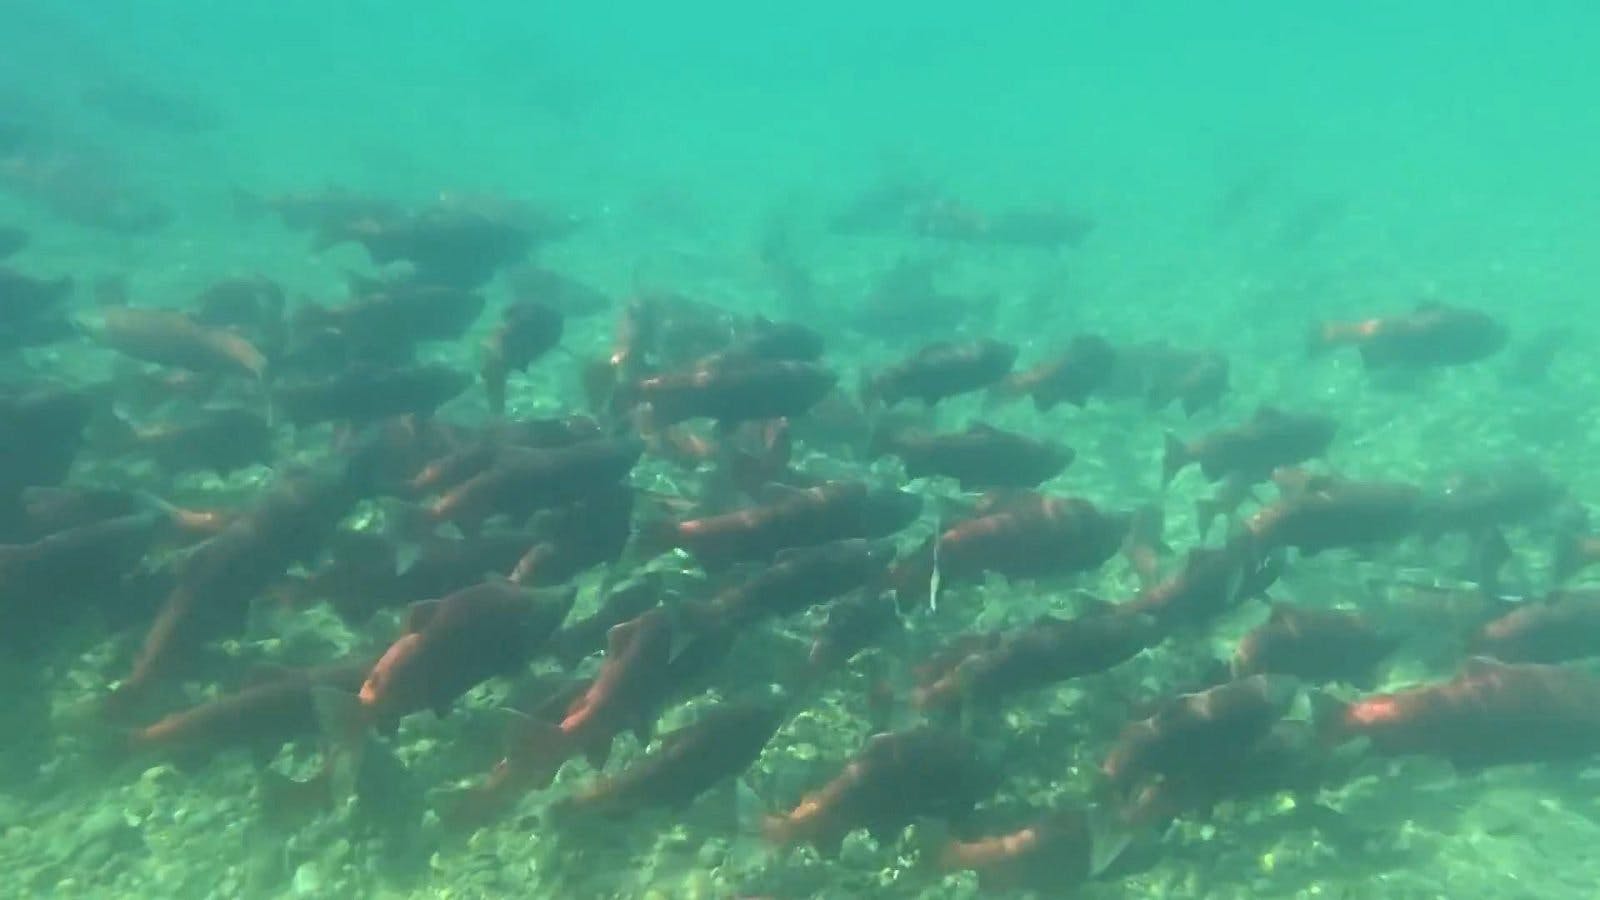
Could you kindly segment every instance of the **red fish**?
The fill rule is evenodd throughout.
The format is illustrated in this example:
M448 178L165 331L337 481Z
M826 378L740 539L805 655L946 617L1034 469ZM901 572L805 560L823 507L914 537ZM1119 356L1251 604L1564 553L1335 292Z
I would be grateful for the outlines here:
M997 341L986 339L962 344L944 343L929 345L907 359L871 377L864 386L863 396L891 406L905 399L919 399L930 406L945 398L983 389L998 382L1010 372L1018 353L1016 346Z
M845 836L856 829L868 829L879 842L889 840L907 825L920 818L962 819L997 786L996 774L979 760L975 746L963 737L931 728L875 734L834 779L802 800L791 812L767 818L763 830L770 841L781 847L809 843L825 856L835 856Z
M881 538L899 530L914 520L922 504L919 495L890 489L877 489L861 482L828 482L809 489L783 489L769 502L738 511L710 517L662 522L648 528L642 538L650 550L678 548L688 551L707 570L722 569L739 562L767 561L785 548L812 546L849 538Z
M1452 680L1364 698L1348 704L1329 703L1321 712L1319 727L1329 741L1341 742L1364 737L1378 753L1417 754L1439 757L1463 768L1587 758L1600 751L1600 678L1576 669L1534 664L1506 664L1476 657Z
M516 802L526 790L548 786L566 759L583 752L597 769L605 764L615 735L630 729L646 740L671 685L669 670L672 663L672 630L667 612L656 609L610 629L605 657L598 675L571 702L557 724L523 717L507 737L507 753L481 785L464 794L450 816L458 826L478 826Z
M1463 365L1478 361L1496 353L1508 343L1509 337L1506 327L1484 312L1436 304L1423 304L1408 314L1370 319L1351 323L1325 323L1314 329L1308 345L1312 354L1338 346L1357 346L1367 369L1398 367L1418 368Z

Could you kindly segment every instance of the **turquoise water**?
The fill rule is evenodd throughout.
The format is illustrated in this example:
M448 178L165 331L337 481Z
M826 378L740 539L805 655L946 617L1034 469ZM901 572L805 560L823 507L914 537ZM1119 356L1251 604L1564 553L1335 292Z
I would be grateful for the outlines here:
M18 269L77 278L81 308L96 277L123 276L137 305L177 306L217 279L261 272L282 284L292 301L340 297L349 272L373 269L356 245L312 253L304 235L238 212L236 196L342 186L420 206L444 194L504 197L579 217L583 231L540 252L540 262L619 297L641 290L675 290L737 312L804 321L825 333L844 384L914 350L922 338L857 332L848 321L899 261L930 264L943 290L977 300L945 338L991 336L1019 344L1026 366L1083 330L1126 344L1163 338L1229 356L1234 390L1223 409L1195 419L1112 404L1042 415L959 400L930 419L951 429L980 418L1074 445L1080 460L1050 488L1120 508L1162 501L1178 557L1190 544L1198 477L1162 494L1155 480L1163 430L1191 434L1243 419L1259 404L1326 410L1342 423L1329 465L1342 476L1436 482L1453 467L1532 461L1582 500L1596 496L1592 353L1600 254L1598 7L1582 3L1121 4L806 4L525 4L100 2L74 5L9 1L0 8L0 122L26 129L23 151L0 150L0 221L32 232ZM83 752L70 710L124 668L126 635L66 642L27 683L48 695L51 726L38 735L50 792L25 789L35 770L13 766L0 802L15 896L819 896L971 896L971 877L933 878L907 862L905 846L849 845L840 862L774 855L744 839L719 806L557 847L507 824L436 852L420 877L391 879L334 818L263 838L247 760L185 774L166 768L111 774ZM1410 794L1356 781L1340 798L1344 844L1282 813L1280 797L1178 825L1156 866L1095 896L1372 896L1566 897L1593 896L1596 805L1582 788L1537 769L1491 778L1406 772ZM1429 300L1486 310L1510 327L1514 349L1552 327L1575 338L1537 383L1508 374L1504 359L1398 387L1368 380L1354 357L1307 361L1302 346L1310 323L1402 312ZM1057 206L1094 220L1083 245L1054 251L970 245L899 233L831 234L827 219L875 184L921 182L980 210ZM861 744L868 673L853 670L783 732L755 780L768 806L789 805ZM1102 746L1049 755L1089 686L1023 704L1010 796L1038 805L1078 796ZM1371 585L1454 572L1451 552L1411 549L1397 557L1318 558L1299 564L1288 595L1330 604L1373 604ZM940 635L1023 622L1080 589L1115 600L1138 588L1119 567L1061 587L985 585L970 613L932 629ZM404 729L396 752L432 785L476 773L437 748L499 739L433 720ZM158 230L118 233L64 217L53 198L85 184L171 216ZM107 354L66 343L3 362L6 377L93 380L112 370ZM543 416L579 405L575 363L548 359L518 383L514 409ZM562 346L584 359L609 346L611 317L571 321ZM1142 658L1117 692L1147 694L1188 663ZM102 849L77 828L95 817L123 820L144 838ZM769 251L776 234L813 286L804 299L787 291ZM1537 529L1511 533L1522 571L1541 573L1549 544ZM424 357L469 366L491 314L463 342L426 348ZM84 98L112 87L165 102L118 113ZM1198 656L1212 657L1255 622L1237 621L1191 640ZM1449 675L1420 653L1398 665L1391 686ZM342 649L377 638L316 618ZM263 865L261 842L285 842L289 852ZM458 406L467 421L485 419L476 394ZM40 192L39 165L68 166Z

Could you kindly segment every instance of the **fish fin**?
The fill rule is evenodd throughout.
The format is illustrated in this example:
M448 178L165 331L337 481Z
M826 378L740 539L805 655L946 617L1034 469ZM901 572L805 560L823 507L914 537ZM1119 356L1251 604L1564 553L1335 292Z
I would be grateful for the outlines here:
M319 685L311 688L313 706L324 735L336 746L347 746L359 743L371 722L371 717L356 695L333 688Z
M1162 487L1169 485L1180 471L1192 462L1187 446L1184 441L1174 433L1169 431L1164 435L1164 451L1162 461Z
M1507 664L1488 656L1470 656L1463 664L1461 670L1463 674L1474 677L1491 675L1509 668Z
M413 569L419 561L422 555L422 548L420 544L412 541L401 541L395 546L393 574L397 576L403 576Z
M567 757L569 746L567 735L557 725L507 709L501 714L509 719L505 741L507 762L528 774L528 779L533 786L540 788L548 787Z
M437 614L440 607L440 602L437 598L414 602L408 609L403 627L405 633L417 633L425 630Z
M1133 841L1133 833L1098 805L1086 809L1085 817L1090 837L1090 878L1100 877L1116 863Z

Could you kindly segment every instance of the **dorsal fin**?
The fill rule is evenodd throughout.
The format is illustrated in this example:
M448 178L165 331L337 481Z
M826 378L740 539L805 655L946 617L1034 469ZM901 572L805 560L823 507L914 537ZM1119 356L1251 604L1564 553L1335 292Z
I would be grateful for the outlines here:
M412 633L419 632L427 628L437 613L440 603L439 599L429 599L414 603L409 607L405 623L405 631Z

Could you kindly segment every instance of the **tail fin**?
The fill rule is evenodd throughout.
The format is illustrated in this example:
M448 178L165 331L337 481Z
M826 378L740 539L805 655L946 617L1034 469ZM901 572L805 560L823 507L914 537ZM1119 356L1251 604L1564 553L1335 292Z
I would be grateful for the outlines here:
M1162 467L1162 486L1166 488L1180 471L1192 462L1191 455L1185 442L1174 433L1169 431L1165 434Z
M1312 691L1308 694L1311 706L1311 721L1319 743L1325 747L1332 748L1345 743L1352 738L1345 723L1349 704L1323 691Z
M358 754L372 721L366 709L355 695L331 687L315 686L311 690L313 703L319 724L333 752L344 751L354 756Z

